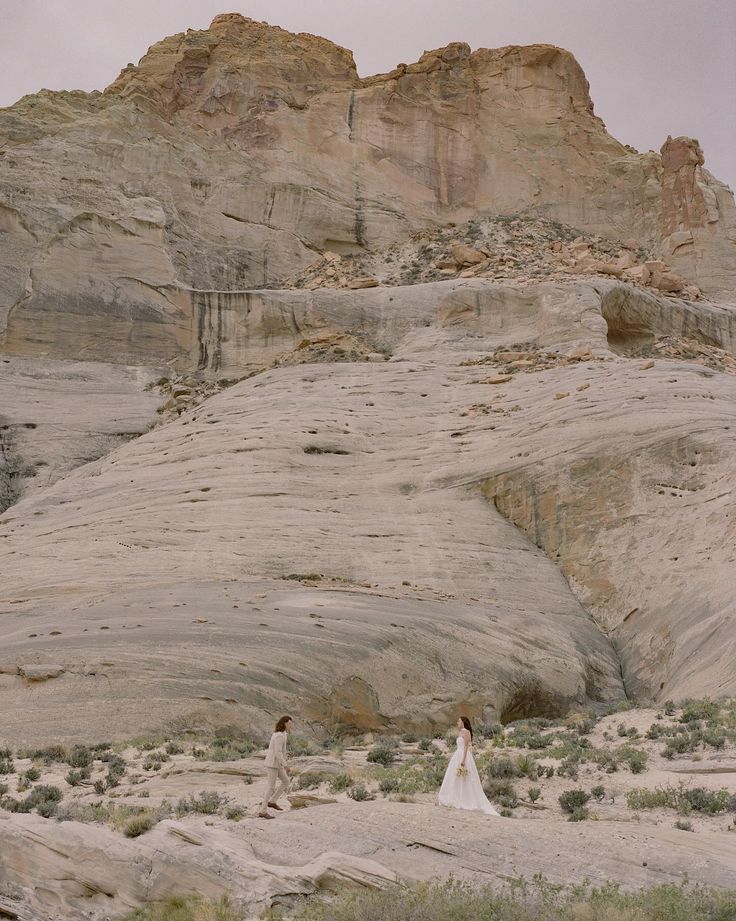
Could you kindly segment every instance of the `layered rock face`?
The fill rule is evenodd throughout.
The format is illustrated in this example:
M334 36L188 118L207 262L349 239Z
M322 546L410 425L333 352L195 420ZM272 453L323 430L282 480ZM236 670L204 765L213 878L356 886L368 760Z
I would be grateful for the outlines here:
M148 723L264 725L282 707L329 729L439 729L463 706L474 717L507 721L625 698L736 692L733 645L733 419L736 310L701 296L733 284L733 198L705 170L696 141L669 138L660 157L621 147L593 114L584 75L569 54L548 46L471 51L456 43L382 76L359 80L349 51L230 14L216 18L210 29L166 38L102 94L41 92L0 113L0 508L3 638L0 678L9 738L43 742L63 725L68 736L130 735ZM522 210L529 220L476 220ZM196 406L197 386L216 396Z
M383 75L360 80L350 52L318 37L286 32L230 13L216 18L208 30L177 34L152 47L137 66L129 65L103 94L39 92L0 112L0 342L12 354L152 363L177 358L185 365L196 350L200 318L197 290L230 291L274 284L310 263L323 250L367 252L416 231L481 214L531 213L561 220L578 228L665 250L673 267L708 294L733 292L736 269L736 223L732 194L705 171L697 144L684 138L666 142L662 155L639 154L610 137L594 113L585 76L569 53L547 45L472 51L457 42Z
M0 565L3 571L4 645L0 677L9 739L40 741L61 724L71 736L93 739L112 724L123 737L149 725L264 724L273 708L295 712L321 729L438 729L462 706L475 717L508 720L624 698L734 692L733 643L733 482L734 313L708 305L691 305L615 282L505 286L469 279L397 289L262 292L253 316L284 316L317 344L349 328L354 339L393 345L390 360L326 361L280 366L242 382L6 510L0 521ZM691 344L691 359L636 357L644 349L679 338ZM308 337L292 356L311 351Z

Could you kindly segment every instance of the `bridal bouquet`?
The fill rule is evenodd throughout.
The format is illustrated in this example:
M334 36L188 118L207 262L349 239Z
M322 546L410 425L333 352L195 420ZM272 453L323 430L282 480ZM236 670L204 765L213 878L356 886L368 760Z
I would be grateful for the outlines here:
M457 769L457 776L463 778L461 777L466 777L468 774L468 769L464 765L460 765Z

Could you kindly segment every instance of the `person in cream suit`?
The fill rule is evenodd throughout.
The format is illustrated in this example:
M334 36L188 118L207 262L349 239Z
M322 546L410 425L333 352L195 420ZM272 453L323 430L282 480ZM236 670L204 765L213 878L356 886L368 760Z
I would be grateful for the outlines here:
M287 736L292 724L292 718L287 715L280 718L271 737L265 761L265 766L267 770L267 782L266 789L259 813L259 817L270 819L275 818L268 811L268 807L282 812L282 808L278 804L278 800L288 787L290 770L287 763Z

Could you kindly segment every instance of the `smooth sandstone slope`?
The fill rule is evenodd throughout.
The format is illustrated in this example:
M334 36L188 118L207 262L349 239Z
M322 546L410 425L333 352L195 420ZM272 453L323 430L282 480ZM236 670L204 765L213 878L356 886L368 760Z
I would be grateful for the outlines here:
M456 42L381 76L359 79L351 53L322 38L289 32L233 14L217 16L208 30L183 32L155 44L136 66L129 65L104 93L40 91L0 113L0 343L7 352L28 356L154 364L175 359L186 367L196 355L204 308L202 292L233 291L274 284L312 262L321 251L364 252L407 237L413 232L486 214L533 213L659 251L705 293L733 299L736 270L736 212L731 191L708 174L697 142L685 138L667 139L661 154L640 154L612 139L594 113L585 76L569 52L547 45L476 50Z
M472 812L459 818L441 807L425 804L405 804L383 800L375 803L343 803L287 812L276 822L245 821L234 827L201 819L185 822L166 820L145 835L132 841L107 828L74 822L59 823L34 816L0 816L4 847L0 861L0 882L15 898L0 897L0 908L16 911L19 921L99 921L182 891L216 899L226 894L257 915L272 905L289 904L291 899L354 887L384 888L397 879L410 882L451 877L479 885L504 883L540 873L551 882L605 885L614 881L626 890L691 880L703 885L732 886L736 854L736 837L726 831L688 835L674 828L635 823L602 821L571 824L563 820L493 819Z
M679 331L732 345L733 313L639 293L625 285L542 285L519 289L478 281L414 289L403 315L384 310L385 291L355 292L347 303L334 293L283 292L288 303L300 297L334 325L336 315L366 337L389 315L397 348L392 361L284 366L251 378L9 509L0 521L5 637L1 679L9 738L25 741L60 733L90 740L112 724L124 736L145 724L265 723L276 709L290 708L318 727L397 728L442 726L460 702L475 716L511 719L624 695L667 697L734 692L733 511L735 375L680 360L644 361L625 355L628 334L636 346L646 321L657 336ZM462 363L522 341L552 357L545 371L523 366L505 381L493 365ZM620 354L608 349L607 332Z

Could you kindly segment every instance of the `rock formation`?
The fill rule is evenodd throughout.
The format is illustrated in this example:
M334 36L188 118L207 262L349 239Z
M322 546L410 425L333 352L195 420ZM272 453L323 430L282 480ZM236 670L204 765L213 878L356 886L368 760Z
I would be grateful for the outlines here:
M594 113L585 77L570 53L548 45L476 50L456 42L381 76L359 79L351 53L318 36L291 34L233 13L216 17L208 30L183 32L154 45L137 66L129 65L103 93L41 91L0 112L0 338L7 352L22 355L154 363L179 357L185 365L196 346L203 291L232 291L276 284L324 251L367 252L425 229L484 215L526 213L555 219L592 233L628 240L665 254L674 269L707 294L732 293L736 276L736 214L731 193L705 171L697 143L684 138L666 142L662 155L639 154L610 137Z
M232 14L158 44L102 93L39 93L0 113L0 342L4 351L0 435L0 540L4 644L0 678L12 737L45 737L55 724L88 738L113 721L121 735L146 720L262 723L275 701L331 728L438 727L461 699L473 715L510 720L623 697L733 691L733 657L723 660L733 626L730 479L734 474L730 412L736 330L734 307L702 298L733 286L733 198L707 173L696 141L669 138L660 157L623 148L595 117L583 73L568 53L548 45L475 51L457 42L386 74L360 80L349 52L313 35L295 35Z

